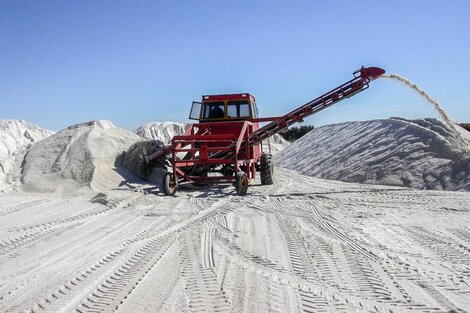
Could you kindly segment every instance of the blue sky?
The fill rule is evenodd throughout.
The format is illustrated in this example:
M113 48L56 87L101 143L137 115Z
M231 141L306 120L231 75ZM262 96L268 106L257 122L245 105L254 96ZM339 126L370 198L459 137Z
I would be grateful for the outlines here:
M458 122L470 122L470 1L199 1L13 1L0 1L0 118L24 119L56 131L73 124L96 119L109 119L117 126L133 129L146 122L167 120L186 121L191 102L204 94L247 92L255 94L262 116L281 115L352 78L352 72L362 65L383 67L390 73L397 73L409 78L441 102L451 118ZM371 83L371 88L356 96L307 119L306 123L315 125L398 116L409 118L436 116L430 105L400 84L390 80L379 80Z

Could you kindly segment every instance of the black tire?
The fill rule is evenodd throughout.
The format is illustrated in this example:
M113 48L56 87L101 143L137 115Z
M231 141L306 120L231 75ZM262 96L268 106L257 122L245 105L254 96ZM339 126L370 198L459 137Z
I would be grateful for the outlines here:
M162 179L161 190L164 194L168 196L172 196L175 195L176 191L176 184L174 181L173 177L173 173L167 173L169 172L165 173Z
M269 185L273 184L273 181L274 167L272 159L272 155L270 154L263 153L260 158L260 172L261 184L264 185Z
M248 180L247 175L245 172L241 171L237 173L236 179L236 183L235 185L237 194L241 196L242 196L246 195L248 187Z

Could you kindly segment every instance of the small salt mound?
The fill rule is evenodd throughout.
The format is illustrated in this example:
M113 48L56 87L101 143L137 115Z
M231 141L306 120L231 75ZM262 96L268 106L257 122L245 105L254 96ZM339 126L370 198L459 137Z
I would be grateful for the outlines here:
M316 128L281 152L276 156L276 164L309 175L329 179L353 182L405 186L414 188L456 190L470 190L470 157L468 153L468 147L463 145L461 140L441 122L435 119L406 120L397 118L393 119L343 123Z
M164 122L153 122L145 124L134 131L137 135L143 138L153 140L158 140L163 142L166 144L170 143L171 139L176 135L183 135L185 132L186 124L182 123L179 123L168 121Z
M41 140L49 136L54 133L31 123L21 120L3 119L5 120L0 120L0 190L7 188L14 181L15 177L20 172L19 168L28 145Z
M25 157L24 161L22 179L24 190L35 192L67 192L74 191L79 188L90 188L94 190L104 190L118 186L124 179L118 172L120 170L115 168L116 158L131 145L139 139L136 135L126 130L116 127L109 121L100 120L71 126L33 145Z

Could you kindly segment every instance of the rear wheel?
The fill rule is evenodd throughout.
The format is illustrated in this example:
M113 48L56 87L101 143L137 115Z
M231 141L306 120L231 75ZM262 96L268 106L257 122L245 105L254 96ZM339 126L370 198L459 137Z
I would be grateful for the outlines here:
M241 171L237 173L236 180L236 191L238 195L242 196L246 194L247 193L248 185L248 180L247 175L245 172Z
M176 191L176 184L173 173L167 173L169 172L165 173L162 179L161 189L164 194L168 196L172 196L175 195Z
M273 176L274 168L271 154L267 154L263 153L260 158L260 172L261 184L264 185L269 185L273 184Z

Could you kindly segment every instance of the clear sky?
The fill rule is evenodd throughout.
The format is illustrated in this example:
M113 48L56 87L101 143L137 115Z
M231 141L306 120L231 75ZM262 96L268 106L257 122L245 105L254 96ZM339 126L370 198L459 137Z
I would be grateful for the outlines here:
M249 92L255 95L262 116L281 115L352 78L352 72L362 65L383 67L390 73L398 73L412 80L440 102L451 118L458 122L470 122L470 1L189 1L42 1L0 0L0 118L23 119L56 131L73 124L96 119L108 119L118 126L133 130L144 122L171 120L186 121L191 102L199 99L202 94ZM371 83L371 88L356 96L307 119L306 123L315 125L398 116L409 118L436 116L430 105L405 87L394 81L380 80Z

